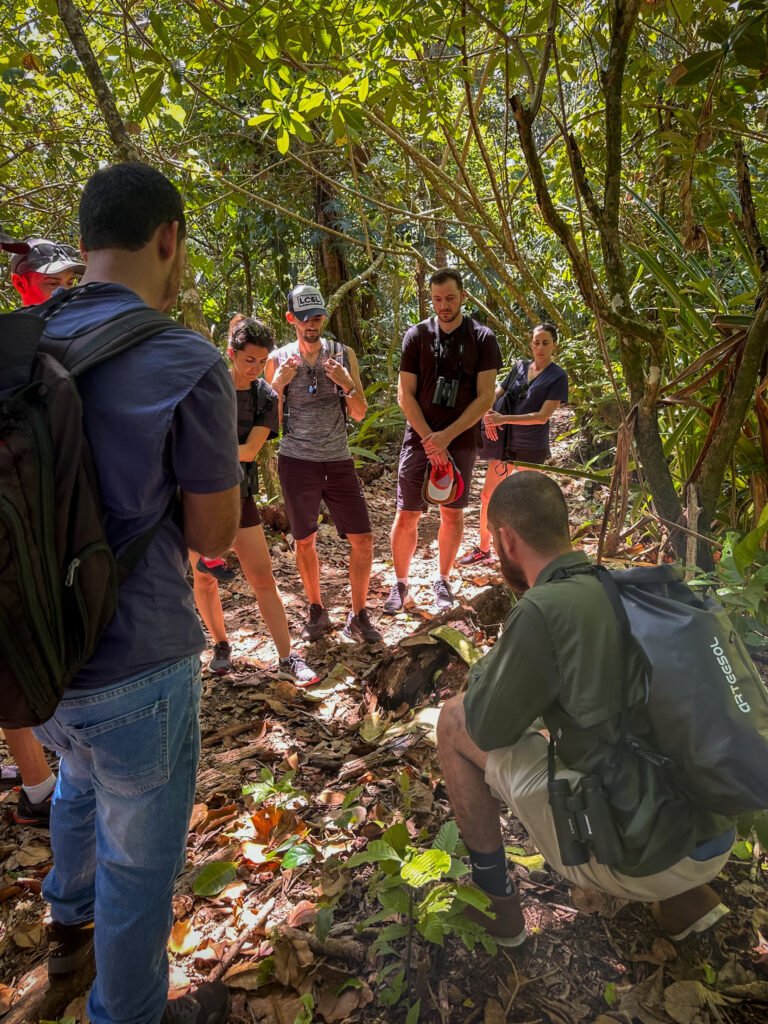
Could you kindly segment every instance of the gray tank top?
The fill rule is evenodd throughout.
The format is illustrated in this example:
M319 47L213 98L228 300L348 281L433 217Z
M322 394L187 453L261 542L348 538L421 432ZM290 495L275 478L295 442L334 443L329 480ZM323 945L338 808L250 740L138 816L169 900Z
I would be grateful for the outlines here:
M337 386L326 376L324 366L329 356L347 366L346 350L338 343L322 338L320 354L314 367L310 367L303 359L294 378L284 392L283 405L283 432L279 447L280 454L293 458L316 462L345 460L350 458L346 430L346 422ZM298 341L275 350L273 355L278 368L290 356L300 354Z

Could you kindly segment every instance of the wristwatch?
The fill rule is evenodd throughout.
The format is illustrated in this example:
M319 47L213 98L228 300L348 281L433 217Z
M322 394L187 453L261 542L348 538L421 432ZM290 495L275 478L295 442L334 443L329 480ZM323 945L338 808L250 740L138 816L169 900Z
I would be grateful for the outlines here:
M357 392L357 388L353 385L351 389L347 392L343 392L344 397L347 398L354 396Z

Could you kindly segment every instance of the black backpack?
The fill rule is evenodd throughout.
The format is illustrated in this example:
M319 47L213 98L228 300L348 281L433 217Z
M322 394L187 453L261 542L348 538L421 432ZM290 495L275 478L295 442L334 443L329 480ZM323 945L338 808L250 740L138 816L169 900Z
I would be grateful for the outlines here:
M716 601L693 591L684 581L679 567L665 566L609 571L602 567L588 566L559 570L554 579L582 572L595 572L609 598L627 649L634 643L646 668L646 710L653 734L653 749L636 741L627 731L626 679L622 680L624 703L621 726L622 741L642 757L668 771L677 788L702 807L727 817L768 808L768 692L724 608Z
M125 313L82 335L51 339L44 335L46 321L86 288L71 291L31 310L0 315L0 726L15 728L41 724L51 716L71 680L92 655L117 606L118 587L144 554L160 522L116 556L108 544L103 527L99 486L82 423L82 408L75 377L175 324L162 314L144 308Z

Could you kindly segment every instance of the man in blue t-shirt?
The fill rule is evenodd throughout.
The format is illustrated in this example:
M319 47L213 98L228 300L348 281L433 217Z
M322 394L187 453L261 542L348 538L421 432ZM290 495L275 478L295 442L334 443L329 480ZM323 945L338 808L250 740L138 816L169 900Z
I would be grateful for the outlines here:
M183 865L199 752L200 653L205 643L185 577L188 548L214 556L229 548L238 524L240 471L236 434L236 405L231 380L218 351L200 336L181 327L171 327L79 377L84 423L100 485L107 538L116 552L159 523L145 555L122 586L117 611L92 657L73 681L51 719L35 731L40 739L62 756L50 817L54 865L42 889L51 906L49 975L55 979L79 969L95 949L97 975L88 1000L88 1014L93 1024L156 1024L161 1021L218 1024L227 1018L230 997L222 983L207 984L167 1004L168 968L166 948L172 920L171 903L174 881ZM178 296L185 253L185 222L180 193L163 175L146 165L125 163L98 171L86 184L80 204L81 245L89 258L82 284L48 321L47 334L60 337L75 336L127 311L145 307L168 312ZM180 495L181 520L167 512L177 491Z

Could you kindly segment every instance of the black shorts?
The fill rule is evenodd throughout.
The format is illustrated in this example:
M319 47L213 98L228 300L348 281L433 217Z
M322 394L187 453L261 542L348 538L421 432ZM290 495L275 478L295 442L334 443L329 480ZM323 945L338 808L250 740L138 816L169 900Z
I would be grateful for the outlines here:
M420 442L413 446L402 445L399 459L397 494L397 509L424 512L428 506L423 497L423 485L428 463L427 456ZM474 447L462 448L455 451L449 448L449 452L464 480L464 491L459 499L444 506L451 509L464 510L468 504L472 475L477 453Z
M548 448L536 449L508 449L504 452L503 459L506 462L513 463L522 462L539 465L542 465L551 458L551 452Z
M239 528L244 529L261 525L262 521L259 508L253 495L241 498L241 510Z
M371 533L371 525L361 485L352 459L339 461L317 462L278 455L278 470L286 511L294 539L303 540L317 531L321 499L325 501L340 536Z

